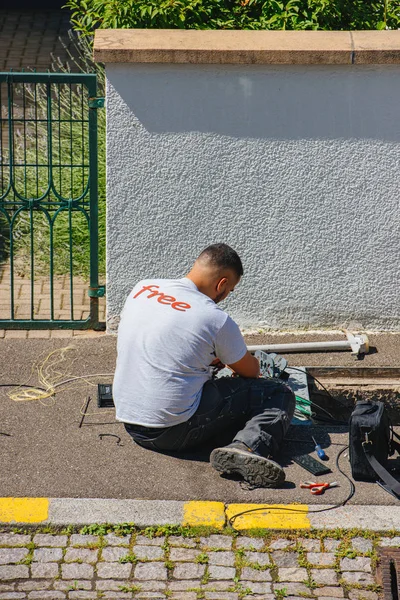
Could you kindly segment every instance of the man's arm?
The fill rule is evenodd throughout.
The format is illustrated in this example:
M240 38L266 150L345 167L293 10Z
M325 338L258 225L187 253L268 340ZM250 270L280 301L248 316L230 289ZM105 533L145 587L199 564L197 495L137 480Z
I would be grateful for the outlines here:
M258 378L260 374L260 367L259 362L248 350L243 358L236 362L228 365L232 370L240 376L246 378Z

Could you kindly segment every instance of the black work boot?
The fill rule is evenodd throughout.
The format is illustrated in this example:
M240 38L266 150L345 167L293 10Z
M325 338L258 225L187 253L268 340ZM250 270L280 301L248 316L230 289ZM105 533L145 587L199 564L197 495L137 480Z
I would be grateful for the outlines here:
M241 475L245 481L252 485L259 487L276 487L282 483L285 479L285 475L284 471L279 464L269 458L265 458L245 445L243 442L235 441L228 445L220 448L213 449L210 458L211 466L220 473L230 474L237 473Z

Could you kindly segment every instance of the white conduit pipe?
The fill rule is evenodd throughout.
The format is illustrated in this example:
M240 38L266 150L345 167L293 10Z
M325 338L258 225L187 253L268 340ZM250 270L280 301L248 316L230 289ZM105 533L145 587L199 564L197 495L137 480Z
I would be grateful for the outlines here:
M357 335L355 336L347 332L348 340L338 341L304 342L298 343L274 344L250 345L249 344L248 349L251 353L257 350L261 350L267 352L275 352L279 353L292 352L305 352L334 351L351 350L355 355L368 353L369 347L368 337L365 335Z

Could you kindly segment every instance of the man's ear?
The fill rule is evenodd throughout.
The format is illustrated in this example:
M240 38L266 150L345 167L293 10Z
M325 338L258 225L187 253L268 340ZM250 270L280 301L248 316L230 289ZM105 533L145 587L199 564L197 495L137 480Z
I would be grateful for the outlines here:
M222 277L218 282L216 288L219 293L225 291L226 283L227 285L228 280L226 277Z

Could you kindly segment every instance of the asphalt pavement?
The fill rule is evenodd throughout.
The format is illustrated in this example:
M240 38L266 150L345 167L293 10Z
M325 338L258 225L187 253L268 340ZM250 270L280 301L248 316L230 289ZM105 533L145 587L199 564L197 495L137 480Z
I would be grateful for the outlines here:
M7 397L12 388L0 387L0 455L2 467L0 475L0 497L100 498L164 500L210 500L228 503L277 503L336 504L345 499L349 492L349 481L336 469L336 457L348 440L347 428L334 426L293 426L289 429L287 442L279 459L286 472L286 484L279 490L257 489L248 491L236 480L221 477L208 463L211 448L229 441L229 431L226 440L220 439L200 451L177 455L166 455L146 450L136 445L125 431L123 425L115 421L113 410L97 408L97 382L112 382L116 355L116 337L104 335L94 338L36 340L0 339L0 384L37 384L37 368L53 350L71 345L63 361L54 366L60 381L77 375L85 378L60 387L53 399L18 402ZM400 334L378 334L368 336L376 351L359 361L348 352L286 355L292 366L399 366ZM310 491L298 488L300 482L313 477L290 459L295 454L312 452L311 434L315 436L325 449L332 473L318 480L338 481L339 487L329 490L322 496L311 496ZM352 504L394 504L398 502L374 483L357 483ZM343 334L292 334L278 337L283 342L331 339L343 339ZM252 335L246 340L250 344L275 341L277 337L270 335ZM348 458L344 452L339 463L345 473L350 474ZM82 425L82 411L88 396L92 398Z

